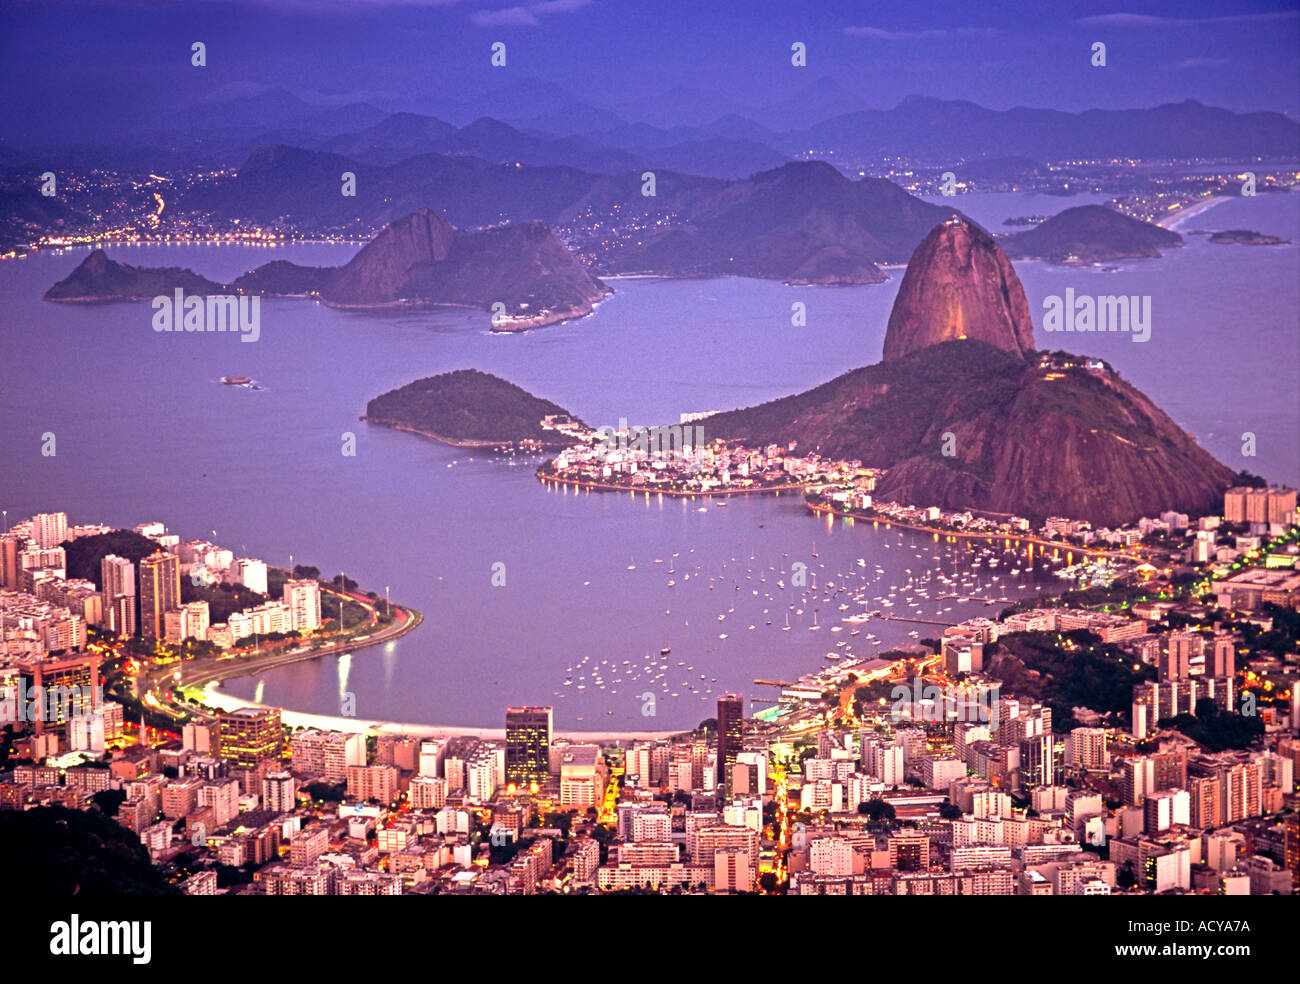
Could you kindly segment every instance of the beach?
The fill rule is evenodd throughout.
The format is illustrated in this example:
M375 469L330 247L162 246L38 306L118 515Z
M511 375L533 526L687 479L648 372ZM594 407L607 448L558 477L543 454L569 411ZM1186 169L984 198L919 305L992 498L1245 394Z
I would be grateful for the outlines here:
M1173 230L1184 221L1204 212L1222 202L1228 200L1228 196L1212 196L1185 207L1172 212L1158 220L1156 224L1166 229Z

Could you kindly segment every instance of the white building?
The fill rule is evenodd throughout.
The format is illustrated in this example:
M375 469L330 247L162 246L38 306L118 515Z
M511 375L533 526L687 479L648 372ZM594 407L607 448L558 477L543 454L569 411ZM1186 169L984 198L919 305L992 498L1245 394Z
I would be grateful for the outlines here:
M267 568L264 561L250 558L239 558L232 566L231 573L234 580L238 583L262 595L267 595Z
M292 629L305 633L314 631L320 627L321 617L320 587L317 581L310 579L295 579L286 581L284 586L283 603L290 611Z

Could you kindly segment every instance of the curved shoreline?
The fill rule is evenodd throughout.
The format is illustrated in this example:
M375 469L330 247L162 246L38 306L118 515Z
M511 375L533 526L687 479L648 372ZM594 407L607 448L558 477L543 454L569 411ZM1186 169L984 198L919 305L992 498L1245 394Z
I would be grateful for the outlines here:
M1155 224L1172 232L1176 226L1189 219L1229 199L1226 195L1220 196L1216 195L1184 207L1168 215L1161 217Z
M995 541L1000 539L1017 543L1034 544L1055 550L1063 549L1087 555L1112 556L1130 560L1138 559L1121 552L1044 540L1031 536L1002 533L988 533L950 530L916 525L884 517L874 516L808 503L807 507L815 515L833 515L858 521L885 524L886 528L894 528L946 537Z
M613 485L585 480L560 478L544 473L539 469L535 476L544 484L549 483L591 491L639 494L657 494L680 498L725 498L744 495L779 494L785 491L803 491L807 486L802 483L778 486L711 491L705 490L693 491L652 488L638 488L620 485Z
M363 415L358 418L360 421L427 438L449 446L468 449L487 448L491 449L516 447L521 441L511 440L488 440L454 439L385 418L374 418ZM540 444L538 450L558 450L570 446L566 443ZM531 437L522 440L536 440Z
M237 663L231 666L215 665L200 671L191 679L177 681L177 687L203 686L206 706L219 711L243 708L280 709L282 723L288 726L356 733L433 737L451 737L467 735L483 738L505 738L505 728L426 724L321 714L294 710L278 705L264 704L238 697L219 688L224 680L256 675L300 662L323 657L340 656L392 642L417 628L423 621L422 612L395 605L395 610L407 613L406 621L393 631L376 633L361 641L333 644L322 649L268 656L252 665ZM660 731L555 731L554 736L590 742L633 740L658 740L685 733L690 729Z

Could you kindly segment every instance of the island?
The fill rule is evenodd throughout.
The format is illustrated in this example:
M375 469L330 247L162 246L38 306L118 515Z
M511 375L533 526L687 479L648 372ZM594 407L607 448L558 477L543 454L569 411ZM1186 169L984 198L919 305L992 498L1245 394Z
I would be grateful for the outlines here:
M1252 245L1289 245L1291 240L1250 230L1233 229L1216 232L1209 236L1210 243L1223 244Z
M505 451L555 449L570 446L578 435L588 430L585 424L557 404L538 397L501 378L473 369L463 369L417 380L370 400L363 421L414 433L457 447L481 447Z
M1122 214L1102 205L1088 205L1068 209L1037 224L1029 230L1005 235L997 241L1011 259L1043 260L1064 265L1081 265L1116 259L1158 258L1162 248L1182 246L1182 238L1176 233Z

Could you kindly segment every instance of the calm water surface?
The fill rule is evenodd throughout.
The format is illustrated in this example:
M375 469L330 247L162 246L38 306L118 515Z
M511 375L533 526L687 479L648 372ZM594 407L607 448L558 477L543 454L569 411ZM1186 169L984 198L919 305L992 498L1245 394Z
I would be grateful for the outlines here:
M719 691L771 694L753 679L784 680L825 665L828 650L868 655L940 626L880 621L829 631L865 599L894 597L895 611L948 621L998 610L979 601L938 600L946 576L968 597L1018 597L1035 585L1022 559L972 569L969 548L934 543L930 538L810 519L794 497L731 501L725 509L698 501L548 491L533 478L534 461L494 459L358 422L369 398L419 377L468 366L490 371L566 407L594 425L672 421L679 412L740 407L801 390L878 358L900 271L886 285L813 289L742 279L704 281L616 280L616 292L590 319L516 336L491 335L480 312L346 314L301 299L263 301L261 342L244 344L235 335L156 335L147 302L74 307L41 302L41 293L84 258L81 250L0 263L0 502L10 520L61 508L75 521L127 525L158 518L184 537L207 537L275 564L312 563L426 612L425 626L393 645L228 682L230 692L302 710L338 714L341 692L355 693L357 716L464 726L499 726L505 703L553 703L559 727L676 728L710 717ZM1188 230L1247 227L1300 240L1300 197L1230 200L1185 223L1188 245L1157 260L1119 263L1113 272L1018 264L1037 323L1045 295L1075 292L1152 294L1155 326L1146 345L1122 336L1039 336L1038 342L1106 358L1227 464L1293 484L1300 476L1297 248L1216 247ZM317 264L343 262L355 248L300 245L274 251L247 247L117 247L109 255L132 264L185 266L223 280L275 257ZM962 206L990 227L1008 215L1047 214L1080 200L1011 195L967 197ZM788 571L795 560L808 564L820 590L795 593ZM220 386L227 373L253 376L261 392ZM790 306L796 299L807 304L808 327L790 327ZM1243 431L1257 434L1258 457L1241 458ZM344 432L357 435L356 458L340 454ZM38 453L46 432L56 434L57 456ZM506 564L506 586L492 587L492 564ZM641 715L647 692L656 696L653 720Z

